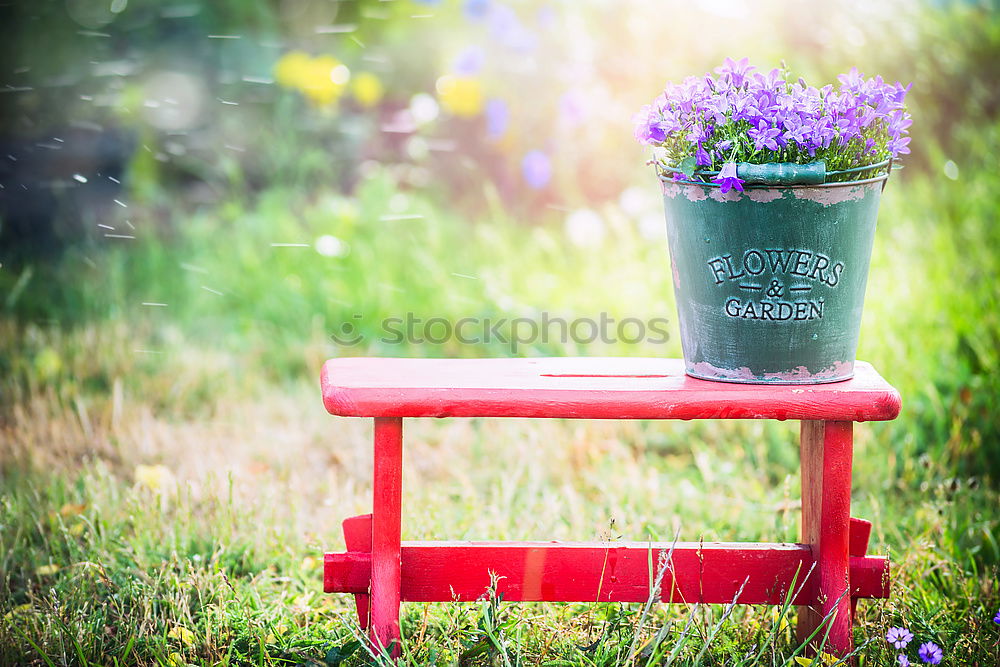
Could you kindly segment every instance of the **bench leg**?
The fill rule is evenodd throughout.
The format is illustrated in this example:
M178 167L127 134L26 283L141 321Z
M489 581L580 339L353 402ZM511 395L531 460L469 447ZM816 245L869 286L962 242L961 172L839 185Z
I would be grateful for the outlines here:
M400 567L402 444L402 418L374 418L374 454L372 540L372 573L370 601L370 636L376 647L388 650L394 658L399 656Z
M816 563L811 576L816 597L813 604L800 608L797 635L800 642L806 640L828 615L835 614L830 621L829 632L824 651L841 657L853 649L852 626L853 622L849 580L849 535L853 437L853 422L803 421L801 427L802 543L811 545ZM824 627L813 640L817 647L826 632Z

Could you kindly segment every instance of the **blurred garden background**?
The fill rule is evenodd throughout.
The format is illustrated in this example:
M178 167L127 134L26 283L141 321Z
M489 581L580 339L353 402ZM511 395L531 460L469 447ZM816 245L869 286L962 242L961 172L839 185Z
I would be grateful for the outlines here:
M891 600L860 605L859 660L864 665L898 664L885 630L900 625L943 648L945 665L1000 664L1000 305L1000 10L994 2L887 0L661 2L654 0L43 0L0 7L0 665L363 664L378 662L355 640L353 601L322 594L322 552L343 549L339 520L370 508L370 423L326 416L317 381L323 359L347 355L445 356L574 355L680 356L659 185L632 133L631 116L672 82L747 55L760 70L783 65L818 86L852 68L910 83L911 153L890 179L881 208L858 356L873 363L903 394L903 411L897 422L858 426L853 515L874 521L873 552L890 554L895 566ZM444 421L408 425L403 539L671 539L795 541L799 522L796 424ZM645 618L631 605L484 604L404 605L405 660L418 665L799 664L785 615L763 608L661 607ZM381 322L410 315L419 318L667 318L668 342L531 340L393 342Z

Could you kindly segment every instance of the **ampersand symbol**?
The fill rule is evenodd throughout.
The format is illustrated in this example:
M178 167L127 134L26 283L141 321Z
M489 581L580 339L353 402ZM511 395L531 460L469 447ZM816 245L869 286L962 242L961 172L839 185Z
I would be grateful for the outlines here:
M770 285L765 292L768 297L778 297L782 296L783 292L783 286L776 280L772 280Z

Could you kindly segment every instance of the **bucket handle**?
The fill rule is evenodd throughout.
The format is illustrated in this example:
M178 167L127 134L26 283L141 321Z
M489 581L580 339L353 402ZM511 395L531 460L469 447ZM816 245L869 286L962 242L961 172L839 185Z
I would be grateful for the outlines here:
M752 164L743 162L737 163L737 174L745 183L752 184L786 185L801 184L824 184L828 177L886 168L887 175L893 168L893 159L890 158L877 163L840 170L827 171L825 160L806 164L786 163ZM682 174L686 176L695 176L712 177L718 175L720 171L698 170L691 174L686 174L682 169L655 163L661 172L669 174Z

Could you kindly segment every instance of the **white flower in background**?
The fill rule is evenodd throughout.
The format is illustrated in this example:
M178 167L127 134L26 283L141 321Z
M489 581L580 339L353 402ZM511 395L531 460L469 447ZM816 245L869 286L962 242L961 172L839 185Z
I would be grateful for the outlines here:
M597 246L603 242L606 234L606 227L602 218L595 212L589 209L578 209L570 214L565 221L565 231L571 242L575 245L583 247Z
M408 156L415 161L421 161L427 158L429 154L429 147L427 141L422 137L414 135L406 142L405 149Z
M347 254L347 245L340 239L331 235L323 235L318 237L315 243L315 249L321 255L327 257L340 257Z
M650 198L646 189L633 186L624 189L619 198L619 206L624 213L630 217L637 218L648 211L652 208Z
M431 122L438 117L440 109L438 102L431 95L424 93L418 93L411 98L409 110L413 120L417 125L423 125Z
M390 197L388 204L389 210L394 213L401 213L407 210L410 206L410 199L405 193L397 192Z

